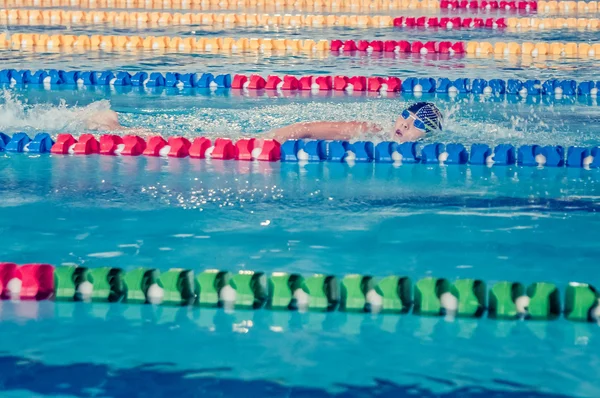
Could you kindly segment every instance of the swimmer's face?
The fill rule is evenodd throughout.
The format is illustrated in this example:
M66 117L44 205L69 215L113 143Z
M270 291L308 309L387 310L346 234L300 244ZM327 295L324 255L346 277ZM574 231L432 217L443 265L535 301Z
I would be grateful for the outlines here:
M399 117L396 122L392 134L392 140L398 142L413 142L418 140L425 136L425 131L418 128L414 126L415 118L414 113L410 112L410 117L406 118L406 119L402 116Z

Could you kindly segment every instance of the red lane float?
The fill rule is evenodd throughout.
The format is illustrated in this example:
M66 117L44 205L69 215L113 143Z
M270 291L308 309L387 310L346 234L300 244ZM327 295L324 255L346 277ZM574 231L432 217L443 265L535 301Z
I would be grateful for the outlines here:
M348 52L357 51L357 47L356 43L352 40L348 40L344 42L342 49L343 51Z
M341 91L345 90L348 84L348 78L344 76L335 76L333 79L333 89L336 91Z
M432 41L425 44L419 41L414 42L389 40L384 42L379 41L365 42L359 42L358 48L353 41L342 42L341 40L333 40L336 44L331 47L332 51L343 49L339 52L345 52L344 48L348 42L352 42L350 46L364 52L384 52L407 53L464 53L464 42L441 42L437 43ZM450 23L450 18L446 23ZM421 51L424 47L426 51ZM493 20L491 23L495 23Z
M278 76L274 75L270 75L267 79L265 86L265 89L270 90L277 90L279 87L280 83L282 83L282 79Z
M105 155L113 155L136 156L142 155L154 157L175 157L179 158L188 157L200 159L210 158L224 160L241 160L278 161L281 157L280 143L273 139L243 138L234 143L232 140L224 138L215 139L214 144L207 137L197 137L192 142L184 137L170 137L166 140L160 136L150 137L147 142L141 137L130 135L123 137L112 135L102 135L99 141L90 134L83 134L78 141L70 135L63 135L56 140L62 144L57 150L61 150L71 142L82 143L82 149L95 143L102 148L101 153ZM0 268L0 296L6 288L6 284L16 275L21 282L25 279L18 274L14 274L12 263L1 263ZM362 90L373 89L369 80L364 77L345 78L343 82L347 85L351 84ZM376 78L379 85L388 84L394 91L400 84L399 79L392 77L388 78ZM82 154L95 154L99 151L85 150ZM63 154L74 154L73 150L69 153L68 148Z
M248 79L245 75L241 75L237 75L236 74L232 80L231 87L233 89L243 89L245 84L247 83Z
M109 134L100 136L100 151L99 151L101 155L116 155L116 152L119 146L123 144L123 138L117 135L107 135Z
M98 154L100 150L100 145L97 139L91 134L82 134L79 138L78 142L75 145L73 149L73 153L77 155L81 155Z
M299 85L299 81L296 77L288 75L284 76L283 79L278 76L274 75L270 75L267 79L264 88L268 90L297 90Z
M248 139L241 139L237 141L235 145L236 149L236 160L252 160L253 158L252 153L254 149L256 140L253 138Z
M254 75L249 78L243 75L236 75L237 82L243 85L242 90L249 90L247 95L263 89L267 90L288 91L298 90L303 91L344 91L351 84L354 91L360 92L369 91L368 86L368 78L363 76L338 76L334 77L330 76L303 76L299 78L289 75L287 75L282 78L275 75L270 75L266 80L258 75ZM400 42L390 41L384 43L382 41L369 43L379 50L393 51L425 53L428 52L439 52L435 42L428 42L424 44L420 42L413 42L411 51L411 43L404 41ZM391 84L386 85L388 91L399 91L400 85L398 79L393 79ZM457 52L463 51L462 42L451 44L452 51ZM447 47L444 52L451 52ZM245 81L247 84L240 83Z
M51 149L51 153L56 154L69 154L69 148L77 143L74 137L70 134L58 134L57 138L54 144Z
M244 160L249 161L253 160L266 161L277 161L281 159L280 143L274 140L266 140L251 138L249 139L241 139L237 141L235 145L237 151L236 160Z
M50 298L54 292L54 267L47 264L29 264L19 267L15 264L11 263L0 263L0 292L2 299L15 299L44 300Z
M294 76L286 75L283 79L282 90L297 90L299 87L299 83L298 79Z
M13 263L0 263L0 295L3 299L10 298L10 291L8 287L9 282L13 279L16 272L17 265Z
M256 159L260 161L268 161L270 162L279 161L281 157L280 143L274 140L262 140L262 148L260 153Z
M222 138L217 138L215 141L214 148L211 155L212 159L230 160L235 158L237 153L234 145L231 140Z
M146 142L140 137L132 135L124 136L123 138L124 149L121 151L121 155L126 156L138 156L144 153L146 146Z
M152 136L147 142L146 147L143 153L146 156L151 156L156 157L160 156L160 152L168 143L162 137L158 136Z
M315 84L318 86L319 90L329 91L333 89L333 80L331 76L320 76L315 79Z
M170 148L168 155L170 157L182 158L189 156L189 149L192 143L187 139L183 137L170 137L168 140L168 144Z
M472 18L468 17L464 18L458 17L442 17L438 19L437 17L419 17L415 19L408 17L398 17L394 19L393 24L396 27L406 27L410 28L419 27L427 27L434 28L438 27L446 29L459 28L506 28L506 18L488 18L484 20L483 18Z
M208 149L213 145L210 140L204 137L200 137L195 139L189 149L189 157L194 158L202 159L206 158L206 153Z
M334 89L335 91L354 90L354 86L352 84L354 78L350 78L345 76L335 76L333 80Z
M366 91L367 87L367 81L366 77L362 76L355 76L349 79L349 84L352 84L353 91L357 91L361 92Z
M373 92L379 92L385 87L387 92L397 92L401 90L401 79L394 77L382 78L384 77L372 77L367 81L368 91Z
M368 49L371 48L369 49L373 52L383 52L384 46L384 42L379 40L376 40L371 42L370 41Z
M489 1L485 0L480 2L476 0L440 0L440 7L442 10L447 9L470 9L475 10L479 9L511 11L520 10L537 11L537 1Z
M48 264L29 264L16 268L20 271L22 279L22 285L20 299L29 299L44 300L50 298L54 293L54 267Z
M266 85L266 81L265 80L262 76L258 75L251 75L248 84L247 88L251 90L259 90L264 89Z

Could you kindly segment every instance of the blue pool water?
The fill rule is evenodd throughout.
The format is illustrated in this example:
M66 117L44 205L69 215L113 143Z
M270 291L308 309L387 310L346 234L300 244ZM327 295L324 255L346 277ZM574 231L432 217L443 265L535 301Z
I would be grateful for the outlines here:
M365 164L300 164L93 156L37 156L0 152L0 261L130 269L143 267L275 272L409 276L414 281L427 276L482 279L490 286L499 281L552 282L563 292L570 281L600 285L596 264L600 254L596 231L600 229L600 170L592 169ZM142 305L0 301L0 388L2 396L121 397L197 396L206 397L377 397L600 396L599 325L565 321L507 321L398 315L224 310ZM0 132L85 133L84 119L98 110L114 109L125 128L146 128L144 135L230 137L256 136L294 122L322 120L368 120L389 127L404 107L418 98L404 94L378 95L238 93L231 91L74 87L48 90L33 86L4 88L0 97ZM352 57L327 54L171 53L152 51L79 53L0 49L3 68L39 68L281 74L378 75L444 77L597 80L597 59L554 58L550 59L398 56ZM428 137L425 142L598 146L600 111L595 97L498 97L437 95L421 97L436 103L446 116L444 133ZM120 27L100 24L87 26L4 26L4 32L220 36L285 38L528 41L597 41L598 33L565 29L541 32L528 31L311 28L216 28L204 26ZM441 15L445 12L421 10L398 14Z
M339 165L262 164L173 159L34 156L12 155L1 158L0 216L3 220L1 257L9 261L123 267L151 266L164 270L175 267L298 272L359 273L377 275L444 276L450 279L476 277L491 283L502 280L555 282L563 290L569 280L599 284L594 262L600 253L593 231L598 230L599 178L596 170L509 168L489 169L433 166ZM510 322L466 319L448 323L440 317L299 314L267 311L226 313L211 310L47 303L2 303L0 314L3 323L1 344L4 387L15 393L87 396L96 391L111 396L154 392L158 396L176 391L248 396L285 395L401 396L406 395L486 396L494 391L521 396L525 390L538 397L551 393L581 396L596 396L599 386L588 378L596 370L597 326L560 320L552 322ZM26 382L36 374L42 375L32 383Z

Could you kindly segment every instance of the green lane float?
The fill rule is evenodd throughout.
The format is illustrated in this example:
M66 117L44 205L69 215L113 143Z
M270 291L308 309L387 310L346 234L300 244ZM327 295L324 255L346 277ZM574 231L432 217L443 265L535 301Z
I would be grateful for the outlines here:
M194 304L196 296L195 291L194 272L190 270L176 269L171 269L159 275L158 286L163 289L164 293L162 300L164 303L174 305L183 305Z
M343 311L365 312L367 304L367 300L366 296L368 292L372 291L374 287L374 282L372 277L359 275L348 275L341 280L341 297L340 310Z
M526 314L528 303L529 300L525 298L525 289L523 284L503 281L493 285L489 292L489 307L488 309L490 318L507 319L515 319Z
M546 319L552 319L557 317L561 314L560 298L560 294L557 288L554 284L542 282L532 284L526 289L521 283L505 282L499 282L494 285L490 291L489 296L490 303L489 308L490 317L503 319L524 318L537 320Z
M126 290L124 301L128 303L138 303L136 304L152 303L162 299L160 289L156 288L158 280L159 271L155 269L150 269L138 268L126 273L124 279ZM152 285L153 289L149 290Z
M304 285L308 294L308 311L330 311L335 310L340 300L339 285L336 278L332 276L318 274L305 278Z
M370 276L352 275L348 275L341 280L341 293L340 310L351 312L376 312L399 313L406 312L410 307L412 301L410 295L410 279L394 276L385 277L378 281L374 278Z
M197 296L197 305L207 307L217 307L220 302L220 298L219 293L224 286L229 284L231 276L230 272L215 270L207 270L198 274L198 275L195 279L196 292Z
M527 288L527 295L530 299L529 300L528 316L532 319L551 319L560 316L561 311L560 302L560 294L557 288L554 284L541 282L532 284Z
M78 268L74 266L63 266L59 267L56 267L54 271L55 296L55 300L59 301L60 300L71 301L75 299L75 295L77 290L77 286L75 274L76 269L79 273L88 271L84 268Z
M116 302L121 300L124 296L126 292L125 284L123 278L123 271L117 268L103 267L101 268L90 269L86 281L92 285L91 296L92 301L103 302Z
M546 282L537 282L526 286L518 282L502 281L488 287L484 281L476 279L459 279L452 281L443 278L427 277L413 282L406 276L392 275L380 278L367 275L351 274L339 279L335 276L319 274L305 276L295 273L275 272L268 276L263 273L245 270L235 273L219 270L207 270L197 273L188 269L170 269L162 272L151 268L138 268L126 272L118 268L104 267L91 269L73 266L53 267L54 299L60 301L121 302L131 304L143 304L208 307L223 307L227 309L254 310L263 308L276 311L305 311L326 312L338 310L343 312L404 314L412 311L414 315L477 318L487 316L493 319L538 321L555 319L563 315L567 320L582 322L600 322L600 295L591 284L570 282L564 293L564 306L561 305L561 295L558 285Z
M401 313L408 312L412 304L411 285L410 279L406 277L392 276L381 278L375 286L374 293L378 294L381 298L381 312L392 313ZM371 310L373 310L373 300L369 300L371 305Z
M480 317L483 315L486 305L486 286L484 282L480 280L468 279L460 279L455 281L453 285L458 299L458 304L457 315L463 317Z
M304 286L304 280L302 276L298 274L290 274L282 272L274 272L268 280L269 291L267 308L271 309L290 310L297 309L306 310L308 307L308 295Z
M227 285L222 288L220 293L221 299L226 306L234 306L243 309L256 309L262 307L266 300L267 296L267 284L266 277L262 272L246 271L242 271L232 275Z
M454 286L447 280L442 278L437 278L430 277L419 280L415 285L414 298L414 314L435 316L447 314L456 315L458 308L458 292Z
M594 287L588 284L571 282L567 287L565 294L565 309L564 307L565 318L572 321L591 321L600 319L600 296Z

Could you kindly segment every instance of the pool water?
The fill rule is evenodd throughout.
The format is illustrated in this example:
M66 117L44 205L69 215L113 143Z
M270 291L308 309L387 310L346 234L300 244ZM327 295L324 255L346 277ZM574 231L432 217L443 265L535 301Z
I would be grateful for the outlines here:
M36 261L92 267L113 266L128 270L140 266L167 268L183 266L199 271L207 268L337 274L406 275L414 279L432 275L451 278L481 278L490 284L502 280L554 282L563 290L569 280L598 284L595 261L600 253L593 231L598 228L599 178L596 170L509 168L484 169L464 167L320 164L264 164L176 159L32 156L12 155L1 158L0 211L3 241L1 257L19 263ZM598 393L598 384L587 380L596 365L597 325L556 320L550 323L460 319L449 323L440 318L402 316L238 311L232 314L206 309L55 303L2 303L0 314L4 324L0 346L8 373L3 373L4 387L14 392L86 396L97 390L108 396L186 391L210 394L351 396L428 395L478 396L498 391L519 396L526 391L542 397L548 392L591 397ZM497 363L483 372L481 363Z
M182 159L8 154L0 152L0 261L130 269L141 267L276 272L409 276L413 282L426 276L481 279L490 286L499 281L552 282L563 292L569 282L586 282L600 287L596 264L600 251L595 232L600 228L600 173L597 169L322 163L299 164ZM509 321L401 315L251 311L141 305L0 301L0 388L3 396L119 397L123 396L364 397L600 396L597 324L565 321ZM142 88L63 87L51 90L30 86L3 88L0 104L0 132L85 133L84 119L99 110L115 109L124 128L143 128L147 134L241 138L255 136L295 122L323 120L367 120L383 125L387 134L362 139L387 140L393 121L406 105L422 98L435 102L446 115L444 132L428 137L424 142L598 146L600 113L596 97L434 96L291 93L287 94ZM327 54L167 53L154 51L77 53L2 49L0 55L4 68L41 68L232 73L320 74L533 79L596 79L596 59L553 59L400 56L358 57ZM574 30L534 31L302 28L218 28L203 26L144 26L137 28L107 25L23 26L5 24L5 31L83 34L196 35L285 38L528 41L596 41L598 33ZM418 10L422 15L445 15L435 10Z

